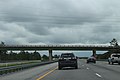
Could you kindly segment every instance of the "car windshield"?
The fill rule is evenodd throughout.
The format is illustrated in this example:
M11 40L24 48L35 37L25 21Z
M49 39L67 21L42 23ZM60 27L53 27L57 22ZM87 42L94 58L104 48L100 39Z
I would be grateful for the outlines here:
M120 55L111 55L114 57L120 57Z
M74 54L70 53L65 53L67 54L62 54L61 57L63 58L74 57Z

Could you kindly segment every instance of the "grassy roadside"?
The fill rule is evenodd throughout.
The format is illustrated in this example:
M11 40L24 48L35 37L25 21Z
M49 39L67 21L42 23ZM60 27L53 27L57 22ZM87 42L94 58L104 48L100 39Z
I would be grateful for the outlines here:
M34 60L30 61L26 61L13 63L8 63L0 64L0 68L5 67L14 66L26 64L38 63L42 61L40 60Z
M20 71L21 70L30 68L43 65L53 63L57 61L50 61L52 62L48 61L39 61L41 60L37 61L39 60L35 61L36 60L32 61L29 61L25 62L27 61L23 62L18 63L18 62L14 64L10 63L6 64L8 65L3 64L5 65L0 65L1 66L0 69L0 75L1 75L13 72ZM27 64L29 65L24 65ZM17 66L20 65L22 66ZM12 66L14 67L9 67ZM34 63L35 63L35 64L34 65Z

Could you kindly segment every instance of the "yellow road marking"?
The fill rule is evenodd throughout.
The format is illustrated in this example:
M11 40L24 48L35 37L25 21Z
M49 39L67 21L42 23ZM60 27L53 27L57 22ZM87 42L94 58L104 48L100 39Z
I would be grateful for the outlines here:
M35 80L41 80L42 79L49 74L56 70L58 67L56 67L56 68L46 73L37 79Z

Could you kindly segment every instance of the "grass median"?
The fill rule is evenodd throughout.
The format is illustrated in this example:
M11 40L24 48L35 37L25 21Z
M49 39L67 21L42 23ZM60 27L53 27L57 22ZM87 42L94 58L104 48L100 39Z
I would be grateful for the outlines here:
M15 66L20 65L28 64L37 63L41 62L41 60L34 60L30 61L23 61L11 63L0 63L0 68L5 67Z
M33 61L27 61L23 62L11 63L6 64L8 65L4 64L0 65L0 70L1 68L0 72L0 76L1 75L13 72L19 71L25 69L31 68L36 66L48 64L55 62L57 61L50 61L52 62L46 61L35 60ZM19 67L19 65L20 65L20 66Z

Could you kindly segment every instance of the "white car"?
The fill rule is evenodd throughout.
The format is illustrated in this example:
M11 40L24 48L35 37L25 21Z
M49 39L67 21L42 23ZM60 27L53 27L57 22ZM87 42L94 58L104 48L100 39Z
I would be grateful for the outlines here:
M115 53L111 54L110 58L108 58L108 63L111 64L118 63L120 66L120 54L118 53Z

